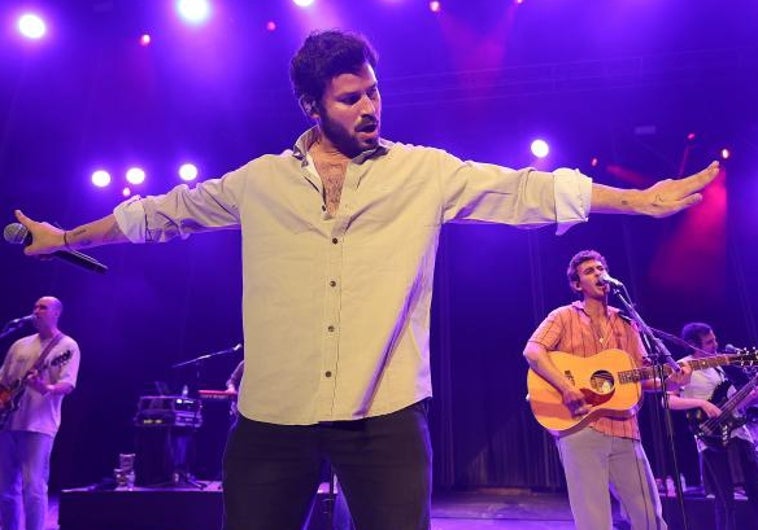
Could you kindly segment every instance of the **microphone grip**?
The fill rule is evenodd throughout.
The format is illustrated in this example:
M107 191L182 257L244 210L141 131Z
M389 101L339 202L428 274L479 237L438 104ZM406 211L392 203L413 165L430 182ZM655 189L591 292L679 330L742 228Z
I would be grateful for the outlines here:
M71 264L94 272L101 273L107 272L108 267L89 256L75 250L59 250L52 253L55 257Z

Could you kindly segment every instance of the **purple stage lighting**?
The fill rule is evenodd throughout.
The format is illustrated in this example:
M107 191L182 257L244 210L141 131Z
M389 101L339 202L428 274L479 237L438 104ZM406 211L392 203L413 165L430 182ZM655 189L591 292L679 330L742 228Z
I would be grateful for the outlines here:
M198 169L194 164L186 163L181 165L178 172L180 177L183 181L192 181L196 179L198 175Z
M103 188L109 185L111 181L111 175L107 171L103 170L97 170L92 173L91 178L92 183L97 187Z
M17 25L19 32L25 37L31 39L40 39L46 34L46 25L43 19L37 15L32 13L26 13L19 17Z
M142 184L145 180L146 175L144 170L138 167L131 167L126 172L126 180L133 185L137 185Z
M181 17L186 21L193 24L198 24L207 20L210 14L210 3L206 0L178 0L177 5L177 10Z
M437 13L441 11L441 4L438 0L434 0L429 2L429 8L431 12Z
M532 154L538 158L545 158L549 153L549 147L546 141L539 139L535 139L531 144L531 150Z
M314 4L315 0L293 0L293 3L299 7L309 7Z

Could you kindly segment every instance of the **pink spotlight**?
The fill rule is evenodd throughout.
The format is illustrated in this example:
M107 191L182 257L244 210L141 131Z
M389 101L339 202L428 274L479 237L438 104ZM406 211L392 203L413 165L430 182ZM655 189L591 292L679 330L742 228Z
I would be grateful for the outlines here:
M138 167L133 167L128 169L126 173L126 180L130 183L134 185L138 185L143 183L146 177L145 171Z
M47 29L44 20L39 16L33 13L26 13L19 17L17 24L19 32L26 38L37 40L42 38L45 34Z
M277 28L277 26L275 22L273 21L269 21L268 23L267 21L266 27L267 31L272 32L276 30Z
M591 166L593 167L597 167L599 162L598 158L597 157L593 157L591 160Z
M309 7L315 3L315 0L293 0L293 2L296 6L301 7Z
M141 46L145 47L149 45L151 42L151 36L148 34L142 34L139 41Z
M721 155L722 159L726 160L730 158L731 154L730 150L727 148L723 148L721 151Z
M429 9L434 13L439 13L441 10L441 4L440 2L436 0L432 0L429 4Z
M531 144L530 148L533 155L538 158L545 158L549 153L549 146L545 140L539 139L535 139Z
M97 170L92 173L91 177L91 181L96 187L103 188L109 185L111 181L111 175L107 171L103 170Z
M180 177L184 181L192 181L196 179L199 172L197 168L194 164L186 163L181 165L178 172Z
M128 187L124 187L121 192L123 197L127 197L131 196L132 192L130 188Z
M687 136L687 140L690 141L691 141L695 140L696 136L697 135L693 132L690 132Z

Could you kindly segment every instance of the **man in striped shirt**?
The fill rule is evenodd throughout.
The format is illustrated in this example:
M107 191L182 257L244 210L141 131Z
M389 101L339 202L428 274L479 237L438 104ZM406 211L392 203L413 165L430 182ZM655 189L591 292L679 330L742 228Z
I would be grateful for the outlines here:
M625 418L598 417L581 430L555 438L565 473L571 509L578 530L594 530L611 529L612 521L609 487L627 514L633 529L666 529L653 475L640 440L640 434L636 416ZM578 417L591 410L582 393L552 362L548 352L559 351L587 358L610 348L626 351L638 366L649 364L641 339L635 327L622 317L619 310L608 305L609 286L600 278L607 269L606 259L593 249L578 252L571 260L567 272L570 287L582 299L551 312L529 339L524 354L532 369L560 391L565 405ZM668 379L676 384L686 380L691 370L686 369ZM655 390L655 382L649 381L642 385L645 390Z

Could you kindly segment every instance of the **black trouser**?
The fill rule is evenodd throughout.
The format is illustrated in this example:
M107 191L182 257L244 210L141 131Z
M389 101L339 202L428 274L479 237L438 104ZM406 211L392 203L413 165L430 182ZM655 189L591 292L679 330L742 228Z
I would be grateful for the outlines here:
M326 458L333 466L348 503L357 530L426 530L430 529L431 455L425 400L391 414L359 420L304 426L285 426L259 422L240 417L230 434L224 456L224 530L301 530L314 501L319 478L320 463Z
M736 530L734 491L734 486L729 458L729 452L736 452L742 469L744 478L744 488L750 504L753 517L758 517L758 461L753 444L736 437L730 440L728 448L720 449L705 449L701 454L704 479L713 488L717 530Z

